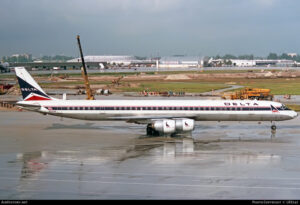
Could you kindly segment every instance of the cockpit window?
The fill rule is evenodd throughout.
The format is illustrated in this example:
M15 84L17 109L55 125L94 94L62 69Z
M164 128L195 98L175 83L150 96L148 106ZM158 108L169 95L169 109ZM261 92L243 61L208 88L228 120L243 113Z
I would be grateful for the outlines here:
M283 104L282 105L280 108L282 110L291 110Z

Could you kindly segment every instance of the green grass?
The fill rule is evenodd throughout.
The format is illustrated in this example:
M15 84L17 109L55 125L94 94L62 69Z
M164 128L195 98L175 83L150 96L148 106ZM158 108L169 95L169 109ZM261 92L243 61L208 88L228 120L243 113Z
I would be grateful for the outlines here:
M140 87L128 87L120 88L120 92L121 91L139 92L147 89L147 87L149 91L170 91L178 92L180 91L196 93L197 92L206 92L208 91L225 88L231 86L224 83L231 82L235 82L236 85L241 85L252 88L267 88L271 89L271 93L277 95L283 95L287 94L294 95L300 95L300 78L292 78L288 79L284 78L266 79L251 79L229 78L222 78L214 79L209 79L202 79L187 81L179 80L175 82L163 82L151 81L153 82L145 81L134 81L140 83ZM202 72L196 71L164 71L158 73L160 74L184 74L199 73L197 74L206 73L234 73L249 72L246 70L219 70L215 71L206 71ZM62 85L84 85L83 81L78 81L60 82L46 83L42 83L41 86L45 87L53 85L57 86ZM89 76L111 76L134 75L138 72L133 72L119 73L110 72L108 73L97 73L89 74ZM3 78L14 80L16 79L14 73L10 75L0 75L0 79L5 79ZM90 85L97 84L109 84L112 82L106 81L90 81ZM40 74L38 75L34 75L34 77L46 77L51 75L49 74ZM79 73L75 74L67 74L70 76L76 76L80 77L82 75ZM155 72L144 72L148 75L154 75ZM60 76L60 74L56 74L53 76ZM124 82L122 79L120 83Z
M197 93L210 91L213 89L215 90L230 87L227 85L216 83L205 83L207 82L201 83L196 82L198 83L192 82L194 83L186 82L155 82L151 83L147 82L148 83L140 83L140 87L132 87L134 88L126 87L120 89L124 92L140 92L144 90L162 92L166 91L181 92Z
M287 107L295 111L299 112L300 110L300 105L290 104L286 104Z
M277 95L291 94L292 95L300 95L300 79L293 79L287 80L284 78L280 78L282 79L251 79L253 80L247 79L246 81L238 83L237 81L237 84L252 88L266 88L271 89L271 93Z

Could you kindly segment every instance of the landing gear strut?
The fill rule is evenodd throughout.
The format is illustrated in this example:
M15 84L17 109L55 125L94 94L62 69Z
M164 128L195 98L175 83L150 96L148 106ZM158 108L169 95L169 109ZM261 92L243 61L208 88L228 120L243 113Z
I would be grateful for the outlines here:
M276 130L277 128L275 124L272 124L271 127L271 139L274 139L276 135Z
M271 129L272 131L276 131L277 128L274 122L271 121L272 125L271 124Z
M152 128L152 124L148 124L147 126L147 130L146 131L148 136L159 136L159 132L157 131Z

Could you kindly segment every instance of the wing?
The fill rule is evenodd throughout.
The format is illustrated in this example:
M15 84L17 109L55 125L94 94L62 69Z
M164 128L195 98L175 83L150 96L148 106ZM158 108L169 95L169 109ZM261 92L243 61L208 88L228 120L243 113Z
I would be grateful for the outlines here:
M114 117L110 117L110 119L115 120L124 120L129 123L144 124L148 124L156 120L161 119L168 119L181 118L185 118L194 119L197 117L193 115L180 114L176 114L178 115L156 115L138 116L130 116Z

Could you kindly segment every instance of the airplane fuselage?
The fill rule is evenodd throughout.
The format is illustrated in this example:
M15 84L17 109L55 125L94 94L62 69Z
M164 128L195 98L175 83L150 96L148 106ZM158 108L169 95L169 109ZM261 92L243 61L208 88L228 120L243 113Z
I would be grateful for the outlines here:
M281 103L269 101L243 100L89 100L91 101L83 100L47 100L43 101L21 101L17 104L27 109L46 114L63 117L86 120L97 120L101 121L118 120L122 120L136 122L146 122L154 119L187 118L193 119L196 121L279 121L292 119L298 116L296 112L288 109Z

